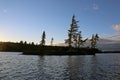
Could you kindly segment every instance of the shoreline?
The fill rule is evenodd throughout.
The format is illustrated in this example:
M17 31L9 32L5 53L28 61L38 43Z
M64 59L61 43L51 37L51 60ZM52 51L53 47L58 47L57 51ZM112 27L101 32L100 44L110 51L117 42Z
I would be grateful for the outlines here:
M59 47L47 46L43 46L39 49L34 51L35 50L29 51L24 51L23 54L26 55L95 55L97 53L101 52L101 51L95 48L80 48L66 47Z

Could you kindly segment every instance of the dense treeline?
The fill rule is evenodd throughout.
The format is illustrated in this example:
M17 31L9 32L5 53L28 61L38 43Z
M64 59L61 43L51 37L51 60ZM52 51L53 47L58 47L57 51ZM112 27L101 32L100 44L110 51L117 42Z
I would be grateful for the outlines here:
M47 55L45 54L51 55L49 54L62 55L73 54L74 52L74 56L76 54L80 55L78 54L89 54L97 52L101 52L99 50L92 48L94 49L88 48L81 48L67 47L61 46L63 47L57 46L45 46L30 44L23 43L19 42L21 43L7 42L0 42L0 51L4 51L17 52L24 52L25 54L29 53L27 54L40 54L45 55L43 54Z
M20 52L29 51L33 50L31 51L36 50L38 49L38 45L34 45L33 43L29 44L25 43L22 43L22 40L20 43L8 42L0 42L0 51L10 51L17 52L15 51Z

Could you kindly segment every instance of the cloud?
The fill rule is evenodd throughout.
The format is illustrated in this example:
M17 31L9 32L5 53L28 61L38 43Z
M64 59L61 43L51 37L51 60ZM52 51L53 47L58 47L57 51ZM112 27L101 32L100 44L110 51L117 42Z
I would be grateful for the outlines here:
M118 41L120 41L120 32L119 32L112 34L108 36L104 37L106 39Z
M114 30L119 31L120 29L120 24L116 25L114 25L113 28Z
M105 39L100 39L97 43L97 48L101 50L110 50L113 51L111 50L119 51L120 49L120 41L109 40ZM58 43L54 46L69 46L64 43ZM87 43L86 41L85 46L91 46L90 41L91 40L87 40Z
M93 4L93 10L99 10L99 6L97 4Z

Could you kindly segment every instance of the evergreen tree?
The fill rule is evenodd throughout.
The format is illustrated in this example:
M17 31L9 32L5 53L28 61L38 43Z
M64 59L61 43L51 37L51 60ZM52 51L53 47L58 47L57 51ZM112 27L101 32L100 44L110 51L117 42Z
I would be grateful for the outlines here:
M31 44L31 45L35 45L33 41Z
M94 37L94 35L93 33L91 40L90 39L91 43L91 48L95 48L98 40L99 40L99 37L97 33Z
M26 46L27 42L27 41L25 41L24 43Z
M97 33L95 36L95 47L97 47L97 42L99 39L99 37Z
M23 41L21 39L20 44L23 44Z
M52 36L51 41L51 47L53 44L53 40L54 40Z
M83 46L84 44L88 39L89 38L87 38L83 40L82 38L81 31L79 31L78 34L78 43L77 43L79 48Z
M42 38L41 42L40 40L40 45L43 46L45 45L45 40L46 36L45 31L43 31Z
M78 47L81 47L82 45L82 41L81 43L82 39L81 32L80 30L78 33Z
M94 35L93 33L91 40L90 38L91 44L91 48L95 48L95 44Z
M77 45L77 39L78 27L77 22L79 22L75 20L75 16L73 14L72 20L72 24L71 22L70 29L68 31L68 39L65 40L65 43L68 43L69 47L71 47L71 44L74 43L76 47Z
M96 41L100 40L99 39L99 37L97 33L95 36Z

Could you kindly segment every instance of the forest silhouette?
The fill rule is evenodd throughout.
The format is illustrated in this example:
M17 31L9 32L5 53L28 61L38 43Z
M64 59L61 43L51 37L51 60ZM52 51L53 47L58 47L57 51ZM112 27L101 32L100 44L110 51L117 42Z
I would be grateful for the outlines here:
M68 31L68 39L65 39L65 43L69 46L54 46L53 43L54 39L52 36L50 44L52 45L45 45L46 41L45 42L46 36L46 35L45 31L43 31L41 39L40 44L34 44L34 42L30 43L27 43L27 41L21 41L16 43L12 42L0 42L0 51L8 51L19 52L23 52L23 54L33 54L48 55L67 55L65 54L70 55L78 55L85 54L83 55L88 54L96 54L94 53L99 52L101 51L96 48L97 41L99 40L99 38L98 34L93 35L95 34L93 34L91 39L89 39L90 41L91 46L84 47L84 45L88 39L89 38L83 39L82 35L82 31L79 31L79 27L77 23L80 21L76 21L75 16L74 14L72 17L72 21L70 25L70 27Z

